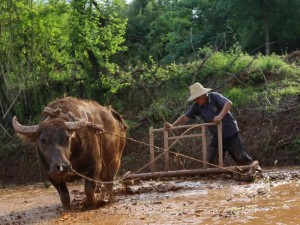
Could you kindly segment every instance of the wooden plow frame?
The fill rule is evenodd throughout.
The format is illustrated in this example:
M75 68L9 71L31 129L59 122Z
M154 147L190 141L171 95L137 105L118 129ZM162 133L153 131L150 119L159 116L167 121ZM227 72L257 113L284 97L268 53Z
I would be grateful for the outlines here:
M222 136L222 122L217 123L207 123L186 125L171 127L168 131L163 128L155 129L152 127L149 128L149 135L150 157L150 167L151 171L150 173L146 173L128 174L125 179L142 178L173 177L185 176L200 175L216 174L227 173L231 173L237 171L240 173L248 171L251 167L251 165L240 166L224 167L223 155ZM170 171L169 168L169 141L175 141L186 138L197 138L202 137L202 153L203 169L176 170ZM206 131L208 126L217 126L218 142L218 161L219 165L214 168L207 168L208 162ZM163 132L164 142L164 160L165 164L163 172L156 172L155 169L154 132ZM202 132L194 134L183 134L179 136L169 136L169 132L173 130L199 128L200 127Z
M204 163L203 168L207 168L206 167L208 161L207 156L207 147L206 130L207 126L217 126L218 138L218 144L219 162L219 166L223 166L223 160L222 137L222 124L221 122L219 123L205 123L194 125L196 124L178 126L170 128L170 131L175 130L183 129L187 129L195 127L197 128L201 127L201 133L197 134L174 136L170 137L169 135L169 131L166 130L162 128L158 129L153 129L153 127L149 128L150 151L150 162L152 162L150 167L152 173L155 172L155 162L153 162L154 158L155 158L154 151L154 132L163 132L164 140L164 151L165 163L165 167L164 171L169 171L169 150L168 152L169 145L169 141L174 140L178 140L187 138L191 138L202 137L202 149L203 159Z

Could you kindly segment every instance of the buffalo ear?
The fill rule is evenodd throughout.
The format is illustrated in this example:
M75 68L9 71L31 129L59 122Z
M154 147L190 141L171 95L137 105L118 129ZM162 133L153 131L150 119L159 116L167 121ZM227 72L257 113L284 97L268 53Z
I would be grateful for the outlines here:
M36 145L36 142L39 135L37 134L39 133L29 134L31 135L20 133L16 132L18 133L16 133L18 137L22 140L24 144L34 146Z

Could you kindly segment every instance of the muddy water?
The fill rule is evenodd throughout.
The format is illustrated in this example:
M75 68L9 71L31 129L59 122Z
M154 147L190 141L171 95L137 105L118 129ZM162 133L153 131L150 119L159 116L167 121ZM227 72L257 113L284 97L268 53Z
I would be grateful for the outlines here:
M84 200L82 184L73 184L69 185L74 210L68 211L63 210L56 190L52 187L47 189L41 184L19 187L12 187L0 189L0 224L106 224L110 225L121 224L133 225L138 224L227 224L274 224L278 225L289 224L300 224L300 177L298 168L292 170L270 171L264 173L264 178L252 183L245 183L222 176L211 178L199 178L171 179L164 181L146 181L129 186L125 189L120 186L115 187L117 195L115 201L96 210L85 211L80 209Z

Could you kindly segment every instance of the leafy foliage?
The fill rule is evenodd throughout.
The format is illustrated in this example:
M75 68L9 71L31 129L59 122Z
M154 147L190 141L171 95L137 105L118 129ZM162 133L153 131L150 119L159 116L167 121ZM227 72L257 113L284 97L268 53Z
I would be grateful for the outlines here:
M4 1L0 3L1 14L0 18L1 32L0 39L1 71L2 89L1 94L3 102L12 102L14 98L19 97L15 107L13 108L18 115L23 115L27 117L38 114L40 110L48 101L66 94L82 97L97 97L98 93L109 91L113 84L112 93L123 85L116 85L119 78L116 74L121 73L118 65L113 61L113 57L116 53L125 49L123 45L126 21L123 15L125 1L119 0L99 2L92 0L79 0L69 1L65 0L45 1L26 0L16 1L12 0L11 3ZM5 105L5 110L10 106ZM8 119L11 120L11 114Z
M205 0L157 1L152 0L144 1L135 0L130 4L128 18L128 28L126 38L130 56L132 62L147 61L150 56L161 63L170 63L174 61L186 61L195 58L198 49L208 45L213 46L218 46L218 48L227 51L236 45L240 45L242 50L251 54L260 52L268 55L274 52L280 54L293 51L299 48L299 36L300 32L299 25L300 17L299 10L300 2L296 0L289 1L288 5L286 1L274 0L253 1L251 0L242 1L236 0L228 0L224 1L216 0L209 1Z

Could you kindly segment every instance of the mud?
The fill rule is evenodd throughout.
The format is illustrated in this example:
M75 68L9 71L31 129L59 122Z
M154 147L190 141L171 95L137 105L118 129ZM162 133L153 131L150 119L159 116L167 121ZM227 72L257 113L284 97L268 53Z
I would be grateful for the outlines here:
M129 183L127 187L118 183L115 187L115 201L95 210L83 210L85 202L82 183L69 184L73 210L67 211L63 210L56 190L51 185L48 189L41 183L24 186L11 186L0 189L1 210L0 215L0 224L106 224L110 225L119 224L210 224L299 224L300 217L299 213L300 205L300 175L299 168L292 168L286 169L282 168L277 170L264 170L262 178L250 183L239 181L228 175L223 175L204 177L180 178L154 180Z

